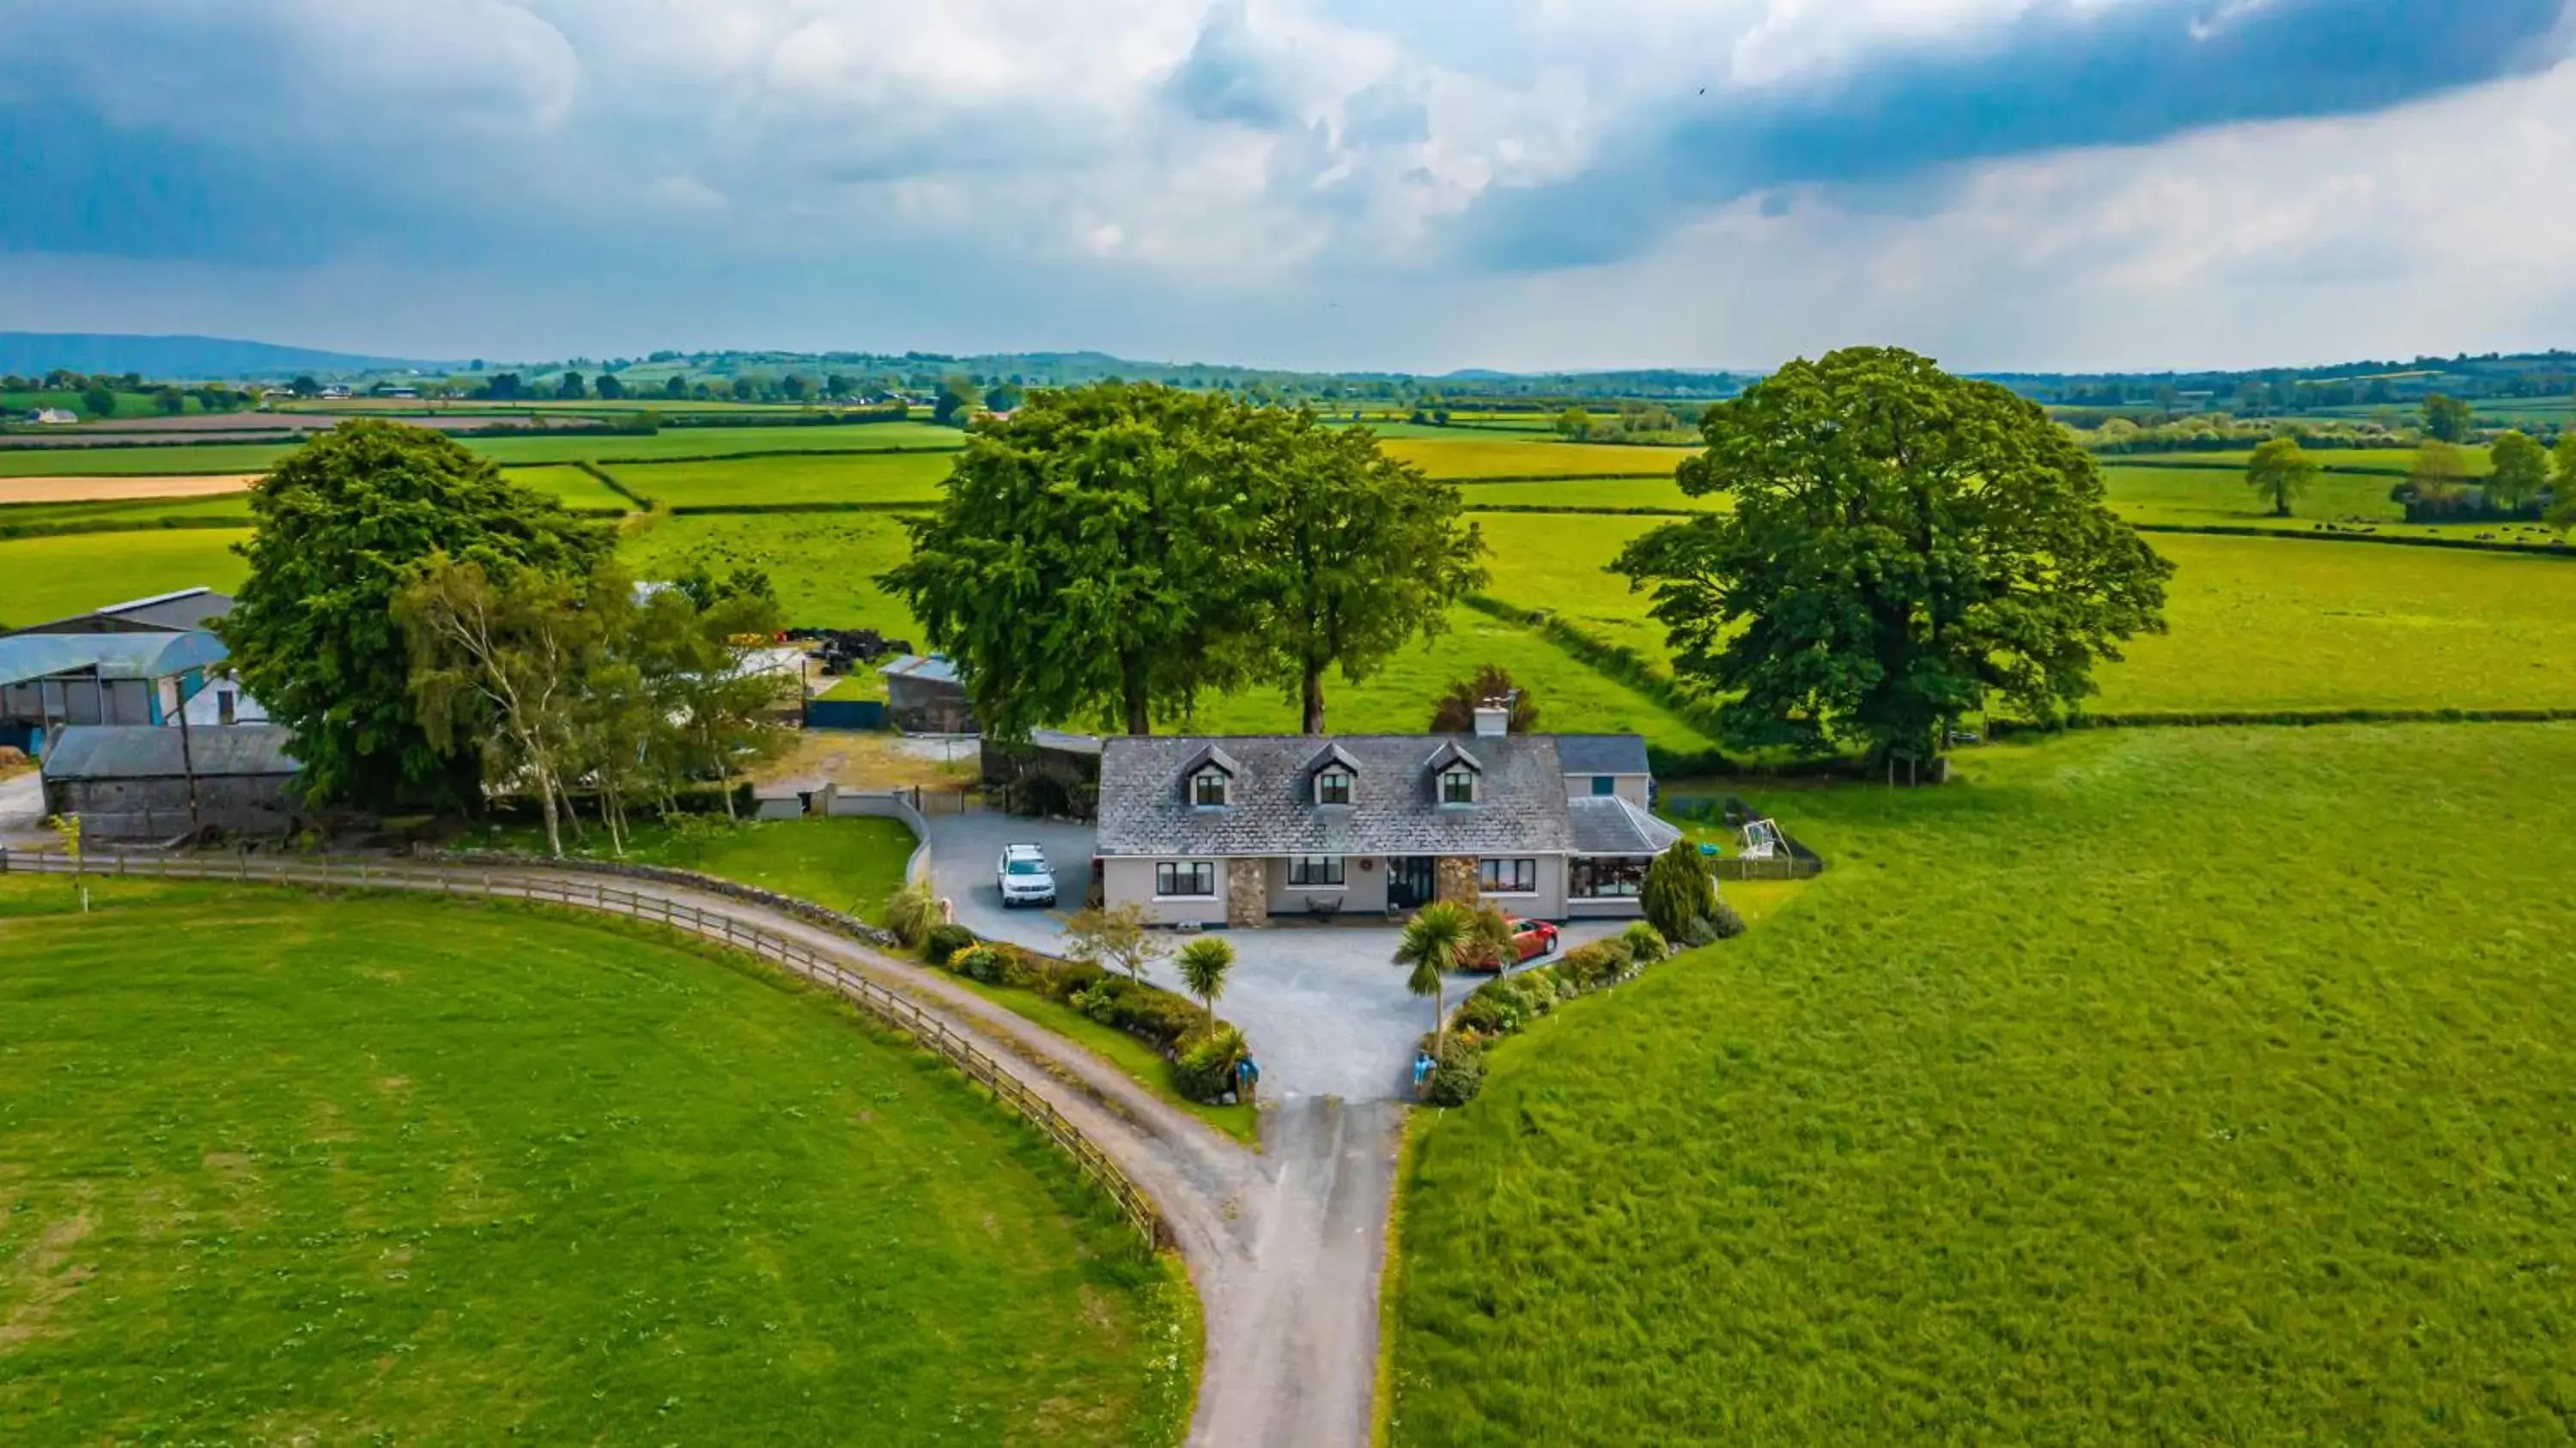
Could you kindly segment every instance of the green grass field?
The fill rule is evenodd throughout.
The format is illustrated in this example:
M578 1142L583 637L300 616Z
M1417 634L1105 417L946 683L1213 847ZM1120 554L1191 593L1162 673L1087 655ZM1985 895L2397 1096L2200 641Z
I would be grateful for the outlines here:
M15 525L116 525L167 518L188 519L208 518L234 520L247 529L252 521L246 492L187 498L156 499L152 498L97 502L0 504L0 529Z
M1450 610L1450 630L1428 646L1404 650L1364 684L1353 685L1328 675L1326 693L1329 728L1337 732L1417 733L1427 728L1433 702L1450 682L1471 676L1481 663L1503 666L1537 703L1542 730L1582 733L1636 732L1655 745L1684 753L1709 749L1712 742L1656 702L1601 674L1552 643L1528 630L1461 607ZM1190 727L1202 732L1231 733L1297 732L1299 723L1295 701L1274 689L1248 691L1200 705Z
M2319 520L2365 519L2380 522L2402 520L2405 510L2388 496L2396 479L2348 474L2322 474L2294 505L2291 521L2272 518L2269 504L2246 484L2243 466L2190 469L2127 467L2106 459L2102 469L2114 509L2132 522L2305 528Z
M2310 460L2327 469L2364 468L2404 473L2412 469L2417 456L2413 449L2315 448L2306 451ZM2125 463L2161 461L2199 467L2233 469L2240 473L2251 459L2251 448L2224 451L2105 455L2098 459L2105 467ZM2484 473L2488 463L2484 446L2471 446L2464 449L2473 473Z
M2576 561L2352 543L2270 542L2258 539L2156 534L2149 541L2179 569L2168 585L2169 635L2136 640L2125 664L2102 667L2100 710L2576 707Z
M224 443L203 445L0 448L0 477L148 476L202 474L244 474L264 472L289 450L286 444Z
M1483 477L1595 477L1619 474L1671 474L1691 452L1680 448L1571 443L1486 436L1390 439L1384 449L1389 455L1418 466L1433 478L1468 479Z
M622 858L633 863L686 869L767 889L871 920L880 918L885 900L902 885L906 864L917 843L907 826L889 818L843 817L728 823L721 815L677 829L649 816L636 821ZM457 842L462 846L544 853L546 840L539 823L489 827ZM577 841L566 826L566 852L590 859L617 859L597 819L585 819L585 835Z
M700 462L620 463L611 470L621 483L645 496L675 506L844 502L935 502L941 495L941 485L955 464L955 453L920 452L871 455L784 457Z
M612 459L668 460L719 457L747 452L800 451L895 448L956 449L963 445L960 430L915 421L877 424L668 428L651 435L548 436L460 438L468 447L502 462L557 462Z
M842 628L875 627L891 636L919 638L918 626L902 603L876 586L873 576L908 556L908 538L895 515L875 513L823 513L664 518L627 541L624 556L648 576L677 576L700 562L719 575L748 565L768 572L792 625Z
M567 507L588 510L606 509L625 510L633 507L628 501L584 470L570 465L540 465L508 468L503 475L512 484L552 496Z
M103 605L196 586L232 591L246 575L246 562L230 549L250 536L248 529L186 529L162 531L135 531L0 540L0 622L23 624L75 614Z
M2380 545L2157 534L2148 541L2179 570L2168 586L2168 635L2135 640L2126 662L2097 668L2102 694L2090 707L2119 711L2576 707L2576 562ZM1490 594L1523 607L1551 609L1587 631L1668 663L1662 627L1645 613L1649 600L1603 569L1627 539L1657 525L1657 519L1607 516L1481 514L1476 519L1492 546Z
M68 880L0 880L0 1123L0 1417L14 1442L676 1441L1175 1442L1189 1408L1183 1291L1055 1151L938 1061L869 1026L832 997L666 937L515 908L384 897L325 900L242 886L94 885L95 911L81 915Z
M1711 512L1729 506L1725 499L1709 495L1695 497L1685 494L1676 482L1650 479L1572 478L1559 480L1494 482L1462 480L1460 490L1469 508L1537 506L1560 508L1616 509L1642 507Z
M2576 1395L2576 1260L2576 973L2567 970L2576 809L2550 782L2576 773L2576 727L2435 727L2094 733L1965 756L1962 787L1916 793L1853 786L1756 798L1834 864L1754 933L1572 1006L1498 1049L1482 1099L1417 1121L1390 1329L1396 1444L2562 1442Z

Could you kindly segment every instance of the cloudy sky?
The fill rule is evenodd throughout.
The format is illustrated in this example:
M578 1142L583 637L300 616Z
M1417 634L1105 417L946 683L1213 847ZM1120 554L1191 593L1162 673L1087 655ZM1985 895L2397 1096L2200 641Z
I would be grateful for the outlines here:
M0 58L0 329L201 332L400 355L541 357L719 346L951 351L1096 348L1142 357L1342 368L1756 366L1850 342L1901 342L1973 369L2249 365L2576 343L2576 5L2566 0L815 0L11 0Z

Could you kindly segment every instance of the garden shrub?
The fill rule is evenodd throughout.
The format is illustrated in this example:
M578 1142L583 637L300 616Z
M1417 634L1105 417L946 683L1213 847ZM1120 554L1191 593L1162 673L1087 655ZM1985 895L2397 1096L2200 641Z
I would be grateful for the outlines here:
M943 923L930 927L925 933L922 947L926 959L935 966L946 967L953 956L975 944L975 935L966 927L950 923Z
M1053 1001L1068 1002L1075 995L1089 989L1107 977L1107 971L1097 963L1065 960L1052 957L1023 955L1023 965L1030 975L1030 987Z
M1619 938L1630 961L1641 966L1662 960L1668 953L1668 944L1663 935L1649 922L1640 920L1630 924Z
M1598 989L1618 979L1628 969L1629 957L1619 941L1604 941L1583 946L1565 954L1553 968L1580 993Z
M973 980L989 985L1020 986L1028 983L1029 975L1016 949L1007 945L987 942L977 944L956 954L949 962L949 968Z
M1438 1058L1428 1084L1427 1100L1434 1105L1446 1107L1463 1106L1481 1091L1485 1074L1484 1052L1480 1043L1465 1037L1451 1036Z
M1202 1026L1180 1040L1173 1064L1173 1082L1180 1094L1193 1101L1214 1103L1236 1088L1236 1067L1249 1053L1241 1031L1229 1024L1220 1023L1213 1031Z
M1198 1005L1178 996L1123 976L1105 975L1069 996L1068 1003L1099 1023L1127 1032L1169 1053L1203 1023L1204 1013Z
M920 948L931 928L939 922L936 897L926 881L908 885L894 892L885 904L886 927L908 948Z

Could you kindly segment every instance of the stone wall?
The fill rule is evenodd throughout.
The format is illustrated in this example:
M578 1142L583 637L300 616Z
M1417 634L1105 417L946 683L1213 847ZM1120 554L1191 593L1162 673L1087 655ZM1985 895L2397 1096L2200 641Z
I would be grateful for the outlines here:
M1269 923L1267 860L1236 858L1224 861L1226 913L1227 924L1234 927L1249 928L1265 926Z
M1473 906L1480 894L1479 862L1476 857L1440 857L1437 863L1435 879L1435 899L1440 902Z

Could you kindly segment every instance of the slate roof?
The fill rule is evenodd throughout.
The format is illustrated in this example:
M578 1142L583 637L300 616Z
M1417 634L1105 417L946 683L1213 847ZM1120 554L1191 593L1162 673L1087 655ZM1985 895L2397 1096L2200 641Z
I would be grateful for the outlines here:
M182 732L174 726L107 725L66 727L40 759L45 780L184 778L191 762L198 778L291 775L301 767L291 754L292 730L277 725L246 725L188 730L183 746Z
M1646 774L1651 773L1645 742L1637 734L1616 735L1556 735L1559 756L1567 775L1585 775Z
M211 632L17 634L0 639L0 684L10 684L95 669L100 678L157 679L218 663L228 655L225 646Z
M1336 737L1331 740L1356 766L1351 806L1318 806L1312 802L1312 768L1325 753L1325 742L1309 736L1114 737L1104 741L1096 851L1103 856L1446 855L1571 853L1576 843L1555 736L1494 737L1381 735ZM1479 767L1479 803L1445 808L1436 803L1433 759L1454 749L1473 755ZM1186 775L1215 752L1234 764L1229 806L1197 810L1186 802Z
M1617 796L1575 796L1568 801L1576 853L1586 855L1644 856L1660 852L1682 837L1680 830Z

